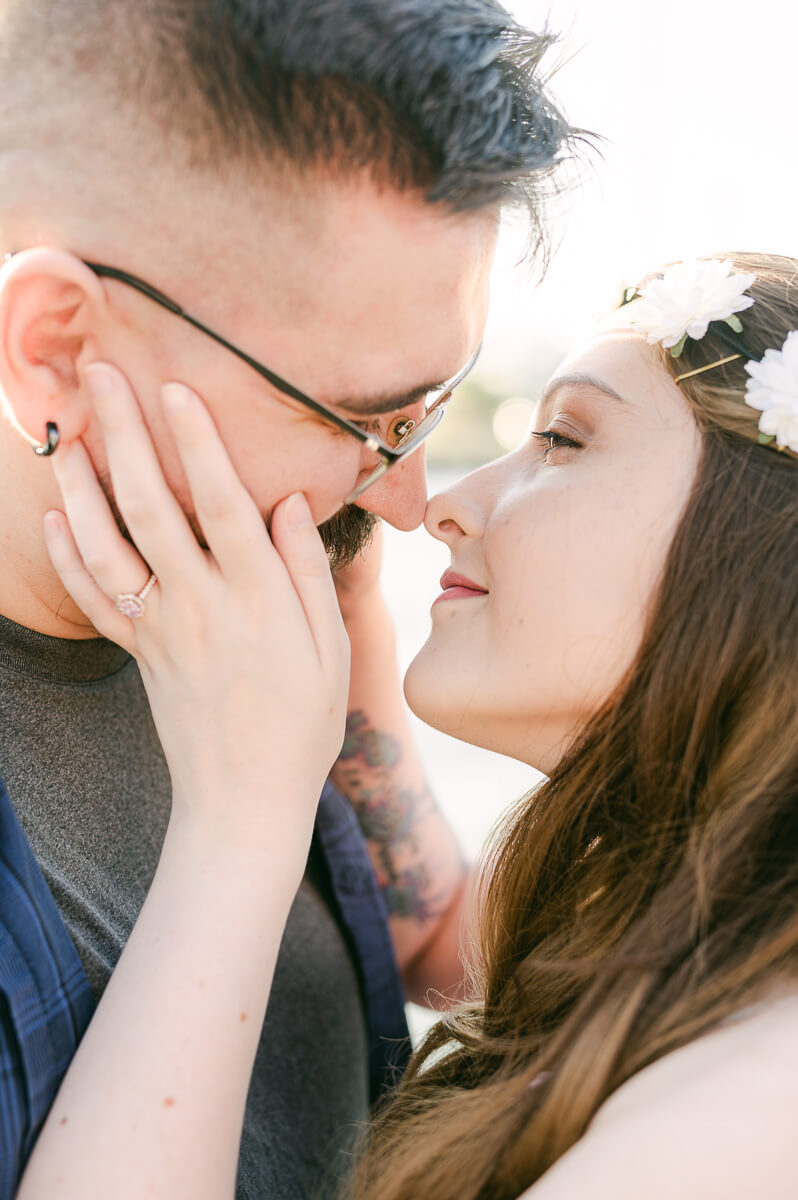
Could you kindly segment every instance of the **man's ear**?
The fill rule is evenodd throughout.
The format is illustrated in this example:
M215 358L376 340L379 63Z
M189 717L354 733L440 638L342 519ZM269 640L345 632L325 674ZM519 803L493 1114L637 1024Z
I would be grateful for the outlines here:
M84 360L90 361L90 344L98 318L106 309L105 293L98 278L80 259L64 251L42 247L23 251L7 259L0 272L0 387L12 420L31 442L45 442L47 422L56 422L62 442L79 438L89 422L90 413L79 369Z

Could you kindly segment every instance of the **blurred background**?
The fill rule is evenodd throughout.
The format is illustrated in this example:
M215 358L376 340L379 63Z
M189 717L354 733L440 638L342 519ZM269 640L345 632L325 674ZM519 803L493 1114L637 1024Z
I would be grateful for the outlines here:
M731 249L769 251L798 256L798 171L795 130L798 11L780 0L671 0L665 5L629 0L504 0L517 19L537 30L547 27L562 39L550 54L551 90L572 123L601 136L599 153L588 154L579 185L552 210L550 223L554 252L545 279L524 257L526 229L512 220L503 229L493 280L491 313L479 366L460 391L431 442L428 455L431 495L476 466L511 448L527 427L538 391L561 359L599 317L617 305L623 287L670 260ZM469 855L476 855L496 817L537 778L531 768L453 741L416 723L431 783ZM439 592L437 581L448 564L448 552L422 531L404 535L387 528L385 589L397 623L401 661L404 667L427 636L430 603ZM422 1024L416 1012L411 1018L416 1033Z

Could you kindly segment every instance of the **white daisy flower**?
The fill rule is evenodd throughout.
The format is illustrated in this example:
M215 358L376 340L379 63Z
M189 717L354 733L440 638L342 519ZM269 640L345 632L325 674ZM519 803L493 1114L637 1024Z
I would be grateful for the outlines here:
M789 333L781 350L767 349L761 361L749 361L744 368L751 378L747 382L745 403L763 413L758 424L763 442L775 439L778 449L788 448L798 453L798 330Z
M665 348L670 348L674 357L680 356L687 336L699 340L705 336L710 322L723 319L738 333L742 331L741 323L735 314L749 308L754 302L754 298L743 294L756 280L756 274L735 272L730 260L691 260L675 264L667 269L662 277L651 280L640 293L640 299L635 301L631 325L646 335L650 344L661 342Z

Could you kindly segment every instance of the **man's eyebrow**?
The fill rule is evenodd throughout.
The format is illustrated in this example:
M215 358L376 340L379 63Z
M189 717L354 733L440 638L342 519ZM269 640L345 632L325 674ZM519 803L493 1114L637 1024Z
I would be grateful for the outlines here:
M629 403L617 391L604 381L587 373L574 373L555 377L544 388L539 401L541 407L549 403L560 389L568 386L581 387L586 387L598 392L613 400L625 405Z
M347 397L339 399L326 397L325 403L332 407L360 416L377 415L398 411L411 405L422 399L429 393L439 390L443 382L439 380L432 383L427 383L392 393L383 393L373 396Z
M445 394L445 390L457 388L471 373L481 353L483 343L479 343L468 359L457 371L433 382L428 382L392 392L356 398L347 397L337 401L328 397L325 402L331 407L338 407L358 416L375 415L399 411L417 402L430 393L438 392Z

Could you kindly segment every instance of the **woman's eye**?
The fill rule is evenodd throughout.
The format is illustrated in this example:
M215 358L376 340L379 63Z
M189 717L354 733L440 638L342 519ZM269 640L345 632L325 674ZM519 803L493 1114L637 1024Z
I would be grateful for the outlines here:
M551 429L543 431L533 431L532 436L544 442L544 460L548 460L549 454L556 449L565 448L581 448L581 443L572 438Z

